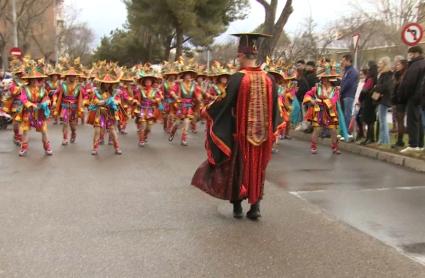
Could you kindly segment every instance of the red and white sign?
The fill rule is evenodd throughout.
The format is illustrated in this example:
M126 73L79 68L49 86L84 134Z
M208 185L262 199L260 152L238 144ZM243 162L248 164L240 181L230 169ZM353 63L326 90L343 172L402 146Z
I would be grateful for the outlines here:
M22 52L20 48L16 47L12 48L11 47L10 54L12 56L20 57L22 56Z
M401 35L403 43L404 43L409 46L414 46L418 44L422 39L424 35L424 31L423 26L417 23L409 23L402 28L402 32Z

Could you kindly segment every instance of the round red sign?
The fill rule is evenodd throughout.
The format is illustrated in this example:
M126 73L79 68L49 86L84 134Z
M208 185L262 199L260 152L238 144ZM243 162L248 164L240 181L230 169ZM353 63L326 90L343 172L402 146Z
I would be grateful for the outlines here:
M423 26L417 23L409 23L402 28L402 32L401 34L402 40L406 45L410 46L414 46L418 44L422 39L424 34L424 31Z
M12 48L11 47L10 54L12 56L20 57L22 56L22 52L20 48L16 47Z

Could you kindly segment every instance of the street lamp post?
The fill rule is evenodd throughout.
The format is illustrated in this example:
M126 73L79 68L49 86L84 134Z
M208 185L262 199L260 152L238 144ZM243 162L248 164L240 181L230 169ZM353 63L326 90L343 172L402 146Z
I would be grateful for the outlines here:
M208 46L207 48L207 70L208 74L210 70L210 50Z
M358 62L358 51L359 45L360 33L355 33L353 36L354 53L354 65L353 65L357 70Z
M13 33L13 47L18 47L18 36L17 23L16 6L16 0L11 0L12 11L12 15Z

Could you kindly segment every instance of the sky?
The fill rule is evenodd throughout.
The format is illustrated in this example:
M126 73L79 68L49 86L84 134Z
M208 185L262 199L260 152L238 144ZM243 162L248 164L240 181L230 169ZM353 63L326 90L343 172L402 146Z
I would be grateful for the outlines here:
M72 6L78 13L78 19L82 22L87 22L90 27L94 30L96 37L95 46L99 42L101 37L108 34L111 31L125 24L126 20L126 7L122 0L65 0L65 6ZM317 25L318 29L323 28L332 21L351 11L350 3L356 0L293 0L294 11L285 27L285 31L291 35L302 31L306 19L311 15ZM255 0L250 0L251 8L246 19L234 22L230 25L226 33L217 38L215 42L224 42L231 39L230 33L244 32L248 32L253 30L264 21L264 8ZM279 10L281 11L285 2L284 0L279 0L280 4Z

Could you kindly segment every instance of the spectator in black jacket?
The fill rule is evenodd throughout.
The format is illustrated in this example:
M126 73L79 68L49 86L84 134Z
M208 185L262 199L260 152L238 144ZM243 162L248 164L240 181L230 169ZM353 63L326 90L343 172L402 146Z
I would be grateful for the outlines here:
M404 143L403 139L405 131L405 125L404 121L406 113L406 103L402 99L402 94L400 90L400 84L406 72L408 64L408 61L402 57L396 56L394 64L395 69L393 78L394 84L394 88L392 98L393 109L395 108L396 117L397 123L397 142L391 147L393 148L404 147Z
M308 61L305 67L305 77L307 81L309 86L309 90L313 88L319 81L316 74L316 67L315 62L311 61Z
M297 79L298 89L296 93L297 99L302 103L304 96L309 89L308 83L304 75L304 70L300 68L297 68Z
M424 143L424 129L422 123L423 110L422 106L423 94L421 86L422 80L425 75L425 60L423 56L423 49L419 46L416 46L409 48L408 53L409 66L400 85L400 91L402 94L402 101L407 102L407 130L409 137L409 146L400 152L404 153L423 151Z
M376 112L376 108L377 104L372 100L372 90L376 85L377 81L378 71L377 65L375 61L368 61L368 69L365 81L362 90L360 94L359 99L361 106L361 119L365 127L367 127L367 132L366 139L360 143L363 145L371 144L375 142L375 132Z

